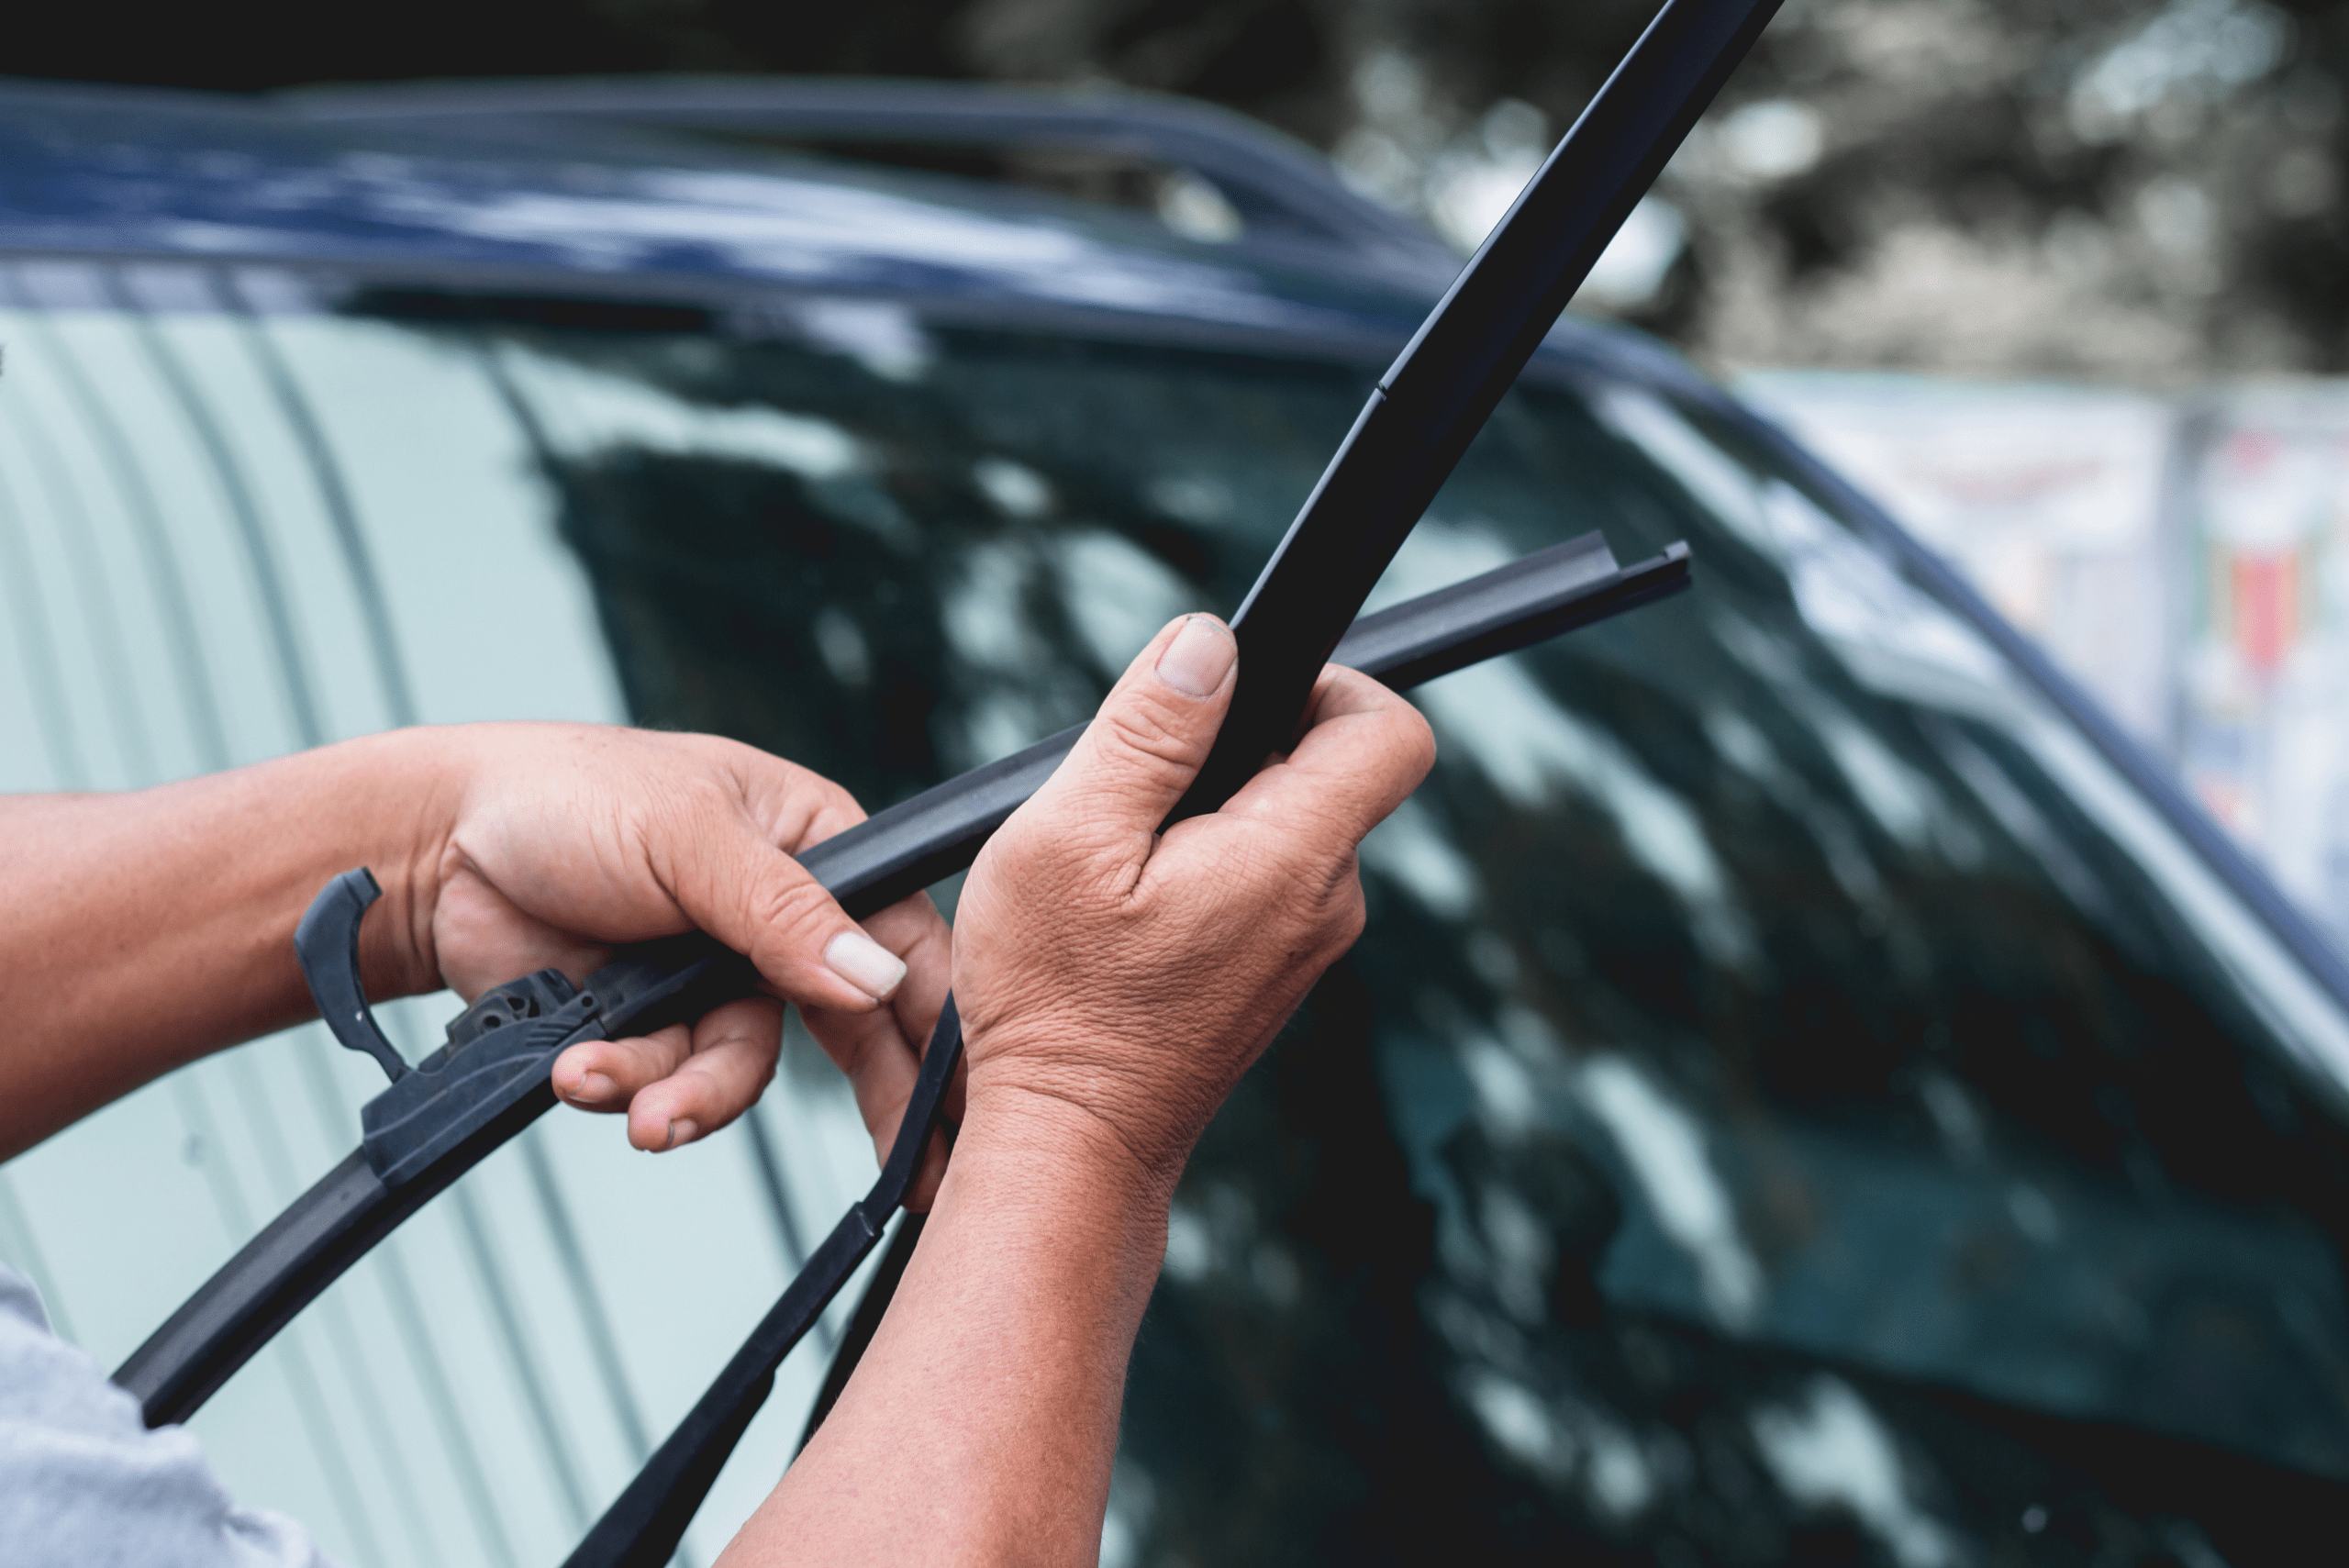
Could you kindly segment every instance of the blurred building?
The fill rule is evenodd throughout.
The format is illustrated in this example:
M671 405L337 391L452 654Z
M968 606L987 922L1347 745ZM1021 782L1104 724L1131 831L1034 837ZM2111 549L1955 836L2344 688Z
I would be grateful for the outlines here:
M2283 884L2349 937L2349 387L2332 385L2235 390L2212 398L2188 428L2192 462L2181 500L2189 523L2181 564L2192 600L2188 637L2178 646L2179 762L2209 807L2262 851Z
M1750 374L1742 385L1955 564L2143 742L2171 760L2204 806L2261 855L2280 881L2349 945L2349 385L2333 383L2254 384L2163 397L2125 391L1815 372Z

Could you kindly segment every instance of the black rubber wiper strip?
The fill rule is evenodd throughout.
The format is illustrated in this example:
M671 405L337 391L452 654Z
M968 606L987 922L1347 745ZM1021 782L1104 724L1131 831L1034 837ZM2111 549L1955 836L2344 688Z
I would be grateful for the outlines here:
M554 1104L546 1072L570 1040L651 1028L715 993L741 994L753 981L742 961L703 937L661 943L648 970L661 984L614 994L584 1032L495 1042L520 1068L515 1100L422 1165L379 1173L365 1149L353 1151L242 1249L121 1365L114 1380L139 1398L150 1426L184 1420L308 1302L412 1213ZM1687 558L1682 546L1622 572L1595 533L1375 616L1365 617L1339 652L1341 660L1399 688L1616 614L1687 585ZM1080 726L917 795L806 851L801 862L855 917L863 917L967 866L992 831L1048 777L1081 731ZM590 996L607 981L600 973L587 984ZM486 1039L466 1053L489 1051Z

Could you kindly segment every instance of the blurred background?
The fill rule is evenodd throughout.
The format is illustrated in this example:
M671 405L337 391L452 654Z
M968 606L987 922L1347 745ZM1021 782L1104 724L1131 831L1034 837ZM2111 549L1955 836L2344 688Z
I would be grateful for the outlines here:
M1949 557L2161 754L2346 944L2349 939L2349 229L2341 195L2349 5L2238 0L1791 0L1577 302L1658 334L1789 422ZM0 71L22 75L239 90L438 77L685 72L914 76L1131 87L1197 96L1261 118L1330 153L1357 184L1473 248L1653 11L1648 0L900 0L831 8L729 0L436 0L383 8L248 2L217 6L95 4L52 10L0 51Z

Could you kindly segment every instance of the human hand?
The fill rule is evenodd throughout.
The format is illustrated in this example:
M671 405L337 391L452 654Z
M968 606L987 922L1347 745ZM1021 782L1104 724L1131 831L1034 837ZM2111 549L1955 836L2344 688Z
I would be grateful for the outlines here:
M954 945L954 989L968 1043L968 1116L973 1122L997 1106L1050 1106L1130 1159L1142 1182L1168 1190L1207 1122L1321 973L1359 935L1364 917L1356 856L1359 840L1414 789L1433 762L1433 735L1416 709L1368 677L1333 665L1322 673L1297 747L1262 770L1220 810L1156 831L1205 760L1233 690L1237 646L1214 617L1197 615L1170 625L1136 658L1054 776L996 832L978 859L960 899Z
M444 832L420 873L429 884L409 906L429 912L420 947L436 976L465 997L549 965L580 980L607 961L612 947L697 928L751 959L768 991L641 1038L583 1042L562 1053L552 1070L558 1095L583 1109L627 1113L629 1142L651 1151L684 1145L727 1124L754 1102L775 1071L784 1002L793 1003L851 1083L877 1150L885 1151L915 1080L918 1056L945 995L950 933L925 895L916 895L858 926L791 856L864 817L848 792L814 773L741 744L713 737L571 725L494 725L430 732L457 751ZM937 1147L913 1201L925 1204L944 1157Z

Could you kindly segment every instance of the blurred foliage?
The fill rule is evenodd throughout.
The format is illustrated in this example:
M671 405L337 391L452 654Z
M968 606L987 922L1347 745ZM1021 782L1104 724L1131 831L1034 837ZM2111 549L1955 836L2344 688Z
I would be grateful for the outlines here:
M2341 197L2349 6L2331 0L1792 0L1664 183L1611 275L1585 300L1656 328L1709 361L2107 376L2161 384L2216 373L2349 368L2349 231ZM262 0L196 8L139 1L53 12L16 36L0 66L21 74L249 89L320 82L476 75L677 71L829 72L1123 83L1228 103L1334 151L1360 181L1471 243L1652 13L1648 0L882 0L852 8L781 6L763 0L421 0L398 8L327 8Z

